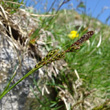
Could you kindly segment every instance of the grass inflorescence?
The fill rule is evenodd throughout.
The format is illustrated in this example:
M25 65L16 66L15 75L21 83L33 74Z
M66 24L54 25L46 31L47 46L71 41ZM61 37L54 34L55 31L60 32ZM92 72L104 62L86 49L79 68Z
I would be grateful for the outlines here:
M44 86L45 87L47 92L49 93L49 92L46 87L47 86L53 89L53 94L55 94L54 101L48 100L48 97L42 96L44 98L43 103L40 99L34 92L34 90L33 89L33 93L40 104L41 105L42 105L41 109L48 110L48 109L53 110L66 108L68 110L78 108L76 107L83 109L84 105L88 104L87 103L87 100L91 101L93 99L86 99L88 96L92 94L92 92L97 91L91 97L95 99L98 95L101 97L101 93L103 93L102 97L106 96L107 98L110 97L109 91L110 89L109 82L110 84L109 65L109 60L110 54L109 50L110 50L109 44L110 42L109 37L110 33L107 30L109 27L103 24L100 25L102 26L98 26L95 19L94 20L89 17L88 18L85 14L81 15L83 23L87 22L86 28L83 24L77 26L73 24L69 24L71 20L81 19L78 14L74 11L71 10L65 11L65 9L63 14L63 10L59 11L62 5L68 2L69 2L69 0L65 1L65 0L60 5L57 10L56 13L48 18L45 18L45 14L44 16L39 18L40 22L39 23L39 27L36 29L32 29L30 34L28 33L29 40L30 40L28 45L32 44L34 48L36 42L40 37L40 33L42 29L47 30L48 30L53 33L55 39L58 43L57 48L54 48L49 45L46 47L51 48L51 49L44 58L41 59L35 66L35 67L26 74L19 80L13 85L10 88L10 84L13 79L14 79L16 72L13 75L8 84L4 90L0 95L0 99L1 99L11 90L18 84L23 80L43 66L47 65L47 66L53 62L63 59L68 63L68 68L70 69L64 68L60 71L60 74L56 77L52 74L51 78L47 75L51 80L46 79ZM35 80L34 79L34 83L36 87L40 94L42 94L42 90L39 86ZM19 4L17 8L14 4L12 5L15 10L17 10L21 5ZM9 2L4 8L11 6L12 2ZM47 42L54 42L48 38ZM71 31L71 35L70 33L68 37L67 36L70 30ZM72 13L75 13L76 16L72 16ZM3 1L0 3L4 4L5 2ZM97 31L97 27L99 30L101 31ZM96 90L90 90L93 89L96 88ZM103 94L107 92L107 95ZM93 30L94 31L89 31L89 30ZM58 19L58 15L59 13L59 17ZM90 106L90 102L88 105ZM63 16L65 15L66 17ZM75 50L80 50L78 51Z

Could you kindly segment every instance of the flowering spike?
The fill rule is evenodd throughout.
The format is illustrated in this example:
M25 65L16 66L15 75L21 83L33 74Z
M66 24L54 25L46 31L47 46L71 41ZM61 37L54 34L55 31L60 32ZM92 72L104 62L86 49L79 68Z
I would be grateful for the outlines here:
M79 45L83 43L85 41L89 39L94 33L93 31L90 31L88 32L81 37L81 38L71 45L71 46L75 45Z
M81 44L90 38L94 33L93 31L90 31L85 34L78 40L70 46L71 47L67 49L66 52L73 52L75 50L79 49Z
M93 31L90 31L85 34L78 40L70 46L67 50L60 52L59 53L59 49L55 49L49 52L46 56L46 57L43 58L42 61L37 64L36 67L41 66L41 67L50 63L56 60L58 60L62 58L63 56L64 58L65 53L68 52L73 52L75 50L79 49L81 44L85 41L89 39L94 33Z

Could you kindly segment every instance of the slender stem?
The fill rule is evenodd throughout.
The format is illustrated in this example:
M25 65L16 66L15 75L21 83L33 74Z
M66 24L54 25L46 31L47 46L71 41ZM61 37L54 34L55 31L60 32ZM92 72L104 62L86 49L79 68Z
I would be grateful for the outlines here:
M43 66L41 65L37 66L39 67L34 68L31 70L19 80L8 89L1 94L0 95L0 99L3 99L1 98L5 95L13 88L19 83L27 77L33 73L37 70Z

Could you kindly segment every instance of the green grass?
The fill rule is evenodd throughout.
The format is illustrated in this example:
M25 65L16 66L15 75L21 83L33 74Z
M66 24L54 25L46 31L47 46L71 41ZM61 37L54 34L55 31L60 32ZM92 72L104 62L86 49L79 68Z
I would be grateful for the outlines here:
M99 89L104 87L106 92L109 88L110 90L110 68L109 70L110 66L110 40L108 36L110 35L110 34L107 28L109 28L109 27L103 24L100 25L100 27L97 24L97 20L93 19L91 19L85 15L83 15L87 20L87 18L89 19L93 22L92 27L93 29L93 26L95 29L98 28L102 29L98 32L100 33L96 33L90 40L90 44L88 45L87 43L83 44L83 46L77 52L69 53L67 54L65 58L66 62L68 62L68 65L71 69L72 70L76 69L78 72L81 78L83 78L87 83L90 88L95 88ZM62 22L59 17L58 23L60 20L63 24L62 28L57 22L57 24L53 30L54 30L53 33L56 37L55 37L56 39L59 43L58 47L63 48L70 46L74 41L70 40L67 36L68 33L69 35L69 30L76 30L75 27L76 26L70 26L68 29L68 22L67 23L63 23L63 19ZM99 41L101 35L101 43L99 47L97 47ZM72 18L72 14L71 16L66 15L69 17L66 19L70 19ZM74 22L74 18L73 16L73 20ZM68 21L69 21L70 20L65 20ZM62 15L63 17L63 12ZM89 21L84 21L87 22ZM81 32L83 31L78 31ZM65 17L65 14L64 15ZM88 26L89 28L89 25Z
M70 31L75 30L79 32L79 37L81 37L84 33L84 29L87 27L92 30L96 32L89 41L89 43L84 43L79 50L75 51L76 52L67 53L64 59L68 64L70 70L69 74L65 75L65 71L60 71L60 75L56 78L45 82L49 87L53 87L56 91L58 95L59 91L57 87L61 87L63 89L67 89L71 95L72 94L74 97L74 92L71 88L71 87L70 83L74 83L76 76L75 78L73 74L74 70L77 70L81 79L83 79L83 82L85 82L83 86L85 86L82 88L86 88L90 90L94 88L101 91L102 93L107 92L106 97L110 98L110 93L109 95L110 87L110 39L109 40L110 31L109 33L110 27L100 23L100 25L96 22L98 22L97 19L94 19L85 15L79 15L74 11L70 11L72 10L65 11L61 10L60 12L59 10L59 17L57 17L56 22L52 21L52 17L41 20L42 24L39 30L35 31L36 32L32 35L33 39L38 33L42 27L45 30L49 30L54 35L55 39L59 44L54 47L55 48L57 48L65 50L79 38L72 40L66 35L68 35ZM36 101L37 99L41 106L42 105L41 110L53 109L57 110L60 106L56 105L58 104L58 99L56 100L46 100L49 98L45 96L43 102L34 92L33 93L36 97ZM47 36L46 47L49 50L53 49L50 44L50 42L54 42L52 38L48 36ZM36 69L31 70L26 76L17 82L10 90L22 80L35 71ZM83 22L83 24L81 25L74 25L75 20L78 20ZM39 86L36 82L35 84L39 93L40 95L41 93L41 89L40 91ZM84 23L87 23L86 27L84 27ZM96 31L97 29L101 30L97 33ZM66 84L67 88L65 88L63 84ZM100 35L101 37L101 43L100 40ZM8 91L7 92L3 94L3 95L7 93ZM43 103L48 102L45 104ZM100 46L99 44L100 41Z
M74 83L76 78L74 74L74 70L77 70L81 79L83 79L84 85L83 84L83 89L91 90L95 88L100 91L99 97L103 97L101 95L101 93L107 93L104 98L110 98L110 93L109 95L110 87L110 69L109 71L110 65L110 48L109 43L110 45L110 41L109 37L110 33L109 31L110 27L106 25L101 23L96 19L89 17L85 15L79 15L74 11L70 11L72 10L65 11L61 10L60 12L59 10L59 18L58 16L55 22L53 21L51 25L47 17L46 24L48 24L50 25L43 29L45 29L49 30L54 35L55 39L59 44L54 47L53 48L50 44L51 42L53 43L54 42L52 38L51 40L51 36L47 36L47 41L45 42L49 45L45 45L48 50L51 50L55 48L64 49L64 50L68 48L74 42L80 38L77 38L73 40L69 39L67 35L71 32L69 31L75 30L79 32L80 37L84 34L83 30L87 27L92 30L96 32L95 33L89 41L89 43L87 43L87 42L82 45L80 49L75 52L67 53L64 59L68 64L70 71L69 73L65 75L65 71L64 70L60 71L60 73L58 77L54 79L53 77L54 82L53 82L50 80L45 83L50 87L53 87L56 91L58 95L59 91L56 87L60 87L65 90L68 90L71 95L74 96L74 90L72 90L73 88L71 87L72 83ZM44 105L44 110L52 108L51 107L51 103L53 102L56 104L60 102L56 102L59 100L51 100L47 108ZM83 24L81 25L74 25L75 20L78 20L83 22ZM63 84L66 84L67 88L65 88ZM44 28L45 26L45 22L43 26ZM84 28L84 24L86 23L86 25ZM98 29L101 31L96 31ZM100 39L100 35L101 37L101 42ZM43 109L43 106L40 108ZM100 42L100 46L99 44Z

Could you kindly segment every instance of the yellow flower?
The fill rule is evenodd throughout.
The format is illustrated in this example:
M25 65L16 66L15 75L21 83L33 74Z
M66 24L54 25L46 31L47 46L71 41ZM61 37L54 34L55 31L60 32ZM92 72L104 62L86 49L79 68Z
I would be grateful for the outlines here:
M71 31L69 35L68 33L68 37L71 39L73 39L79 36L80 35L76 32L78 31Z

